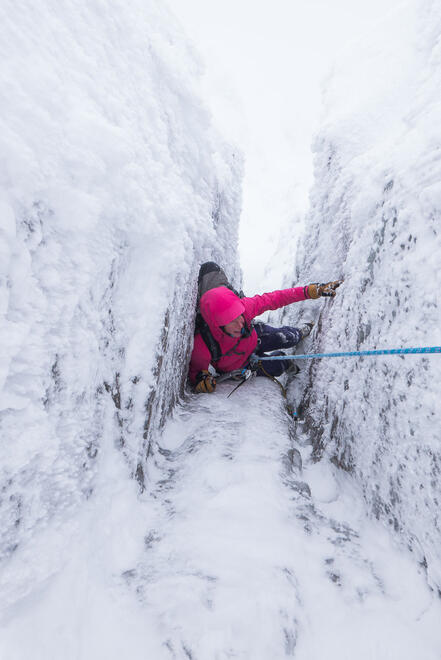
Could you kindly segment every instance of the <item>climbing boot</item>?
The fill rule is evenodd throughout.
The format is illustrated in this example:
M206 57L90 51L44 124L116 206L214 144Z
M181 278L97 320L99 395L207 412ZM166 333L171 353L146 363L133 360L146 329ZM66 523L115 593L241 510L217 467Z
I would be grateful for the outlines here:
M302 339L306 338L311 332L314 326L314 322L310 321L312 322L307 322L303 324L300 328Z

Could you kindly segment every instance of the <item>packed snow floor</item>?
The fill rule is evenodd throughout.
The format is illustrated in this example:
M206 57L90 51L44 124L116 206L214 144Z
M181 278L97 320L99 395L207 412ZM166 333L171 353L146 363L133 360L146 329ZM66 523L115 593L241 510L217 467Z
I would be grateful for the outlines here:
M101 454L100 481L85 509L73 519L60 521L39 532L30 546L16 550L2 576L0 657L10 660L86 660L131 658L142 660L221 660L229 658L264 660L293 657L298 660L437 659L441 658L441 600L428 589L422 572L407 553L397 547L388 531L379 523L368 519L358 489L351 479L324 460L313 465L301 431L288 417L279 389L270 381L255 379L227 398L234 384L222 383L214 395L194 396L174 413L163 434L150 479L150 492L137 496L134 482L128 479L119 453L110 442Z

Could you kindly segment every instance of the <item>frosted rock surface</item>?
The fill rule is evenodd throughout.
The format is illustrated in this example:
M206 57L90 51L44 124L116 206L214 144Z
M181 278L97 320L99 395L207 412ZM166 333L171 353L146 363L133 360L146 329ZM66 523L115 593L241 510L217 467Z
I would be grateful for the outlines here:
M0 420L3 438L0 449L1 527L0 557L5 557L53 516L64 518L94 490L97 457L107 442L120 448L129 473L145 485L147 454L154 455L154 436L183 390L191 342L196 279L199 263L210 258L222 261L231 278L238 280L237 249L241 160L214 132L209 115L192 89L201 66L161 2L136 0L126 7L117 2L18 3L5 1L0 8L1 107L0 134L2 161L0 172L0 344Z
M440 140L436 130L441 118L439 101L441 12L436 2L409 3L379 28L375 40L357 46L365 54L362 69L354 67L348 52L326 84L325 96L326 122L315 142L315 183L311 195L311 207L292 280L302 283L340 278L345 280L334 302L317 301L285 312L284 321L298 321L299 312L318 321L314 339L306 343L308 352L317 352L441 345L441 273L438 260L441 253L440 215L441 211L441 169ZM414 551L416 559L427 568L429 582L437 591L441 586L440 542L441 422L438 395L441 385L441 355L425 356L330 359L305 364L303 401L316 456L329 455L361 484L373 514L395 528L399 538ZM298 387L292 395L298 402L302 395Z

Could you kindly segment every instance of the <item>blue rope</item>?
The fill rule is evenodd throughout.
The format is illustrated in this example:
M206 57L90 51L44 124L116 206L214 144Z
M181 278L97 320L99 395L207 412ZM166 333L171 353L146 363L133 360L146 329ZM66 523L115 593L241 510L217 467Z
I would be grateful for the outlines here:
M279 356L265 356L261 357L253 354L250 359L251 365L256 364L260 361L275 360L298 359L308 359L330 357L368 356L377 355L415 354L428 354L441 353L441 346L434 346L430 347L405 348L397 349L370 350L360 351L324 353L308 354L299 354Z

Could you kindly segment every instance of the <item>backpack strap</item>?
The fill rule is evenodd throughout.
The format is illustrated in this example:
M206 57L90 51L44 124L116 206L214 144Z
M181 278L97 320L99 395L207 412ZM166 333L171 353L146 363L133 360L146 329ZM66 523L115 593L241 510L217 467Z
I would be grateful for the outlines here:
M215 362L219 360L222 356L221 348L217 340L213 336L208 325L199 313L197 317L196 331L199 332L203 340L207 347L210 352L212 361Z

